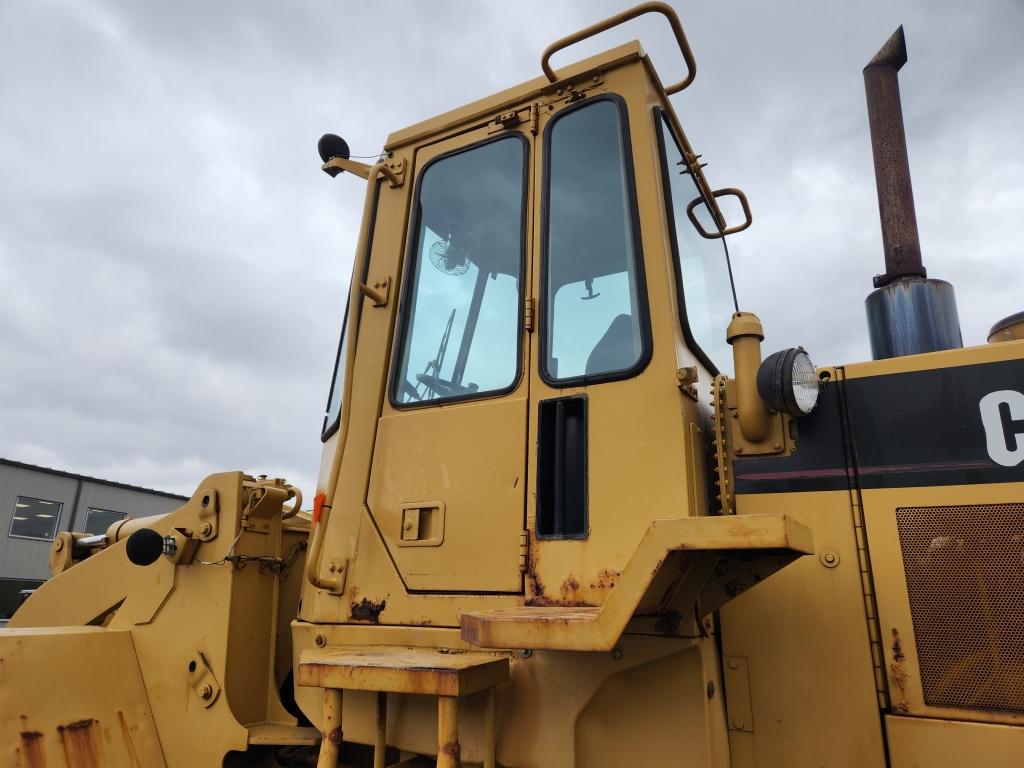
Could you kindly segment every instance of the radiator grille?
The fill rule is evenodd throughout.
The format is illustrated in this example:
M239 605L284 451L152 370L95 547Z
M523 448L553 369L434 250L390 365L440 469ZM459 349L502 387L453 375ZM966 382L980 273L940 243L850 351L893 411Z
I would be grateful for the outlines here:
M1024 710L1024 503L902 508L896 513L925 702L929 706L1020 712Z

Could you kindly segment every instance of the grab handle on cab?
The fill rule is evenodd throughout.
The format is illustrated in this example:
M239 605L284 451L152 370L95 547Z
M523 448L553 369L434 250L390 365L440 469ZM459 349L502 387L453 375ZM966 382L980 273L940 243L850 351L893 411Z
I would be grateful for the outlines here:
M682 91L692 83L696 74L696 62L681 23L673 8L664 2L645 2L558 40L551 44L542 54L541 67L550 82L556 82L559 78L548 62L553 54L581 41L645 14L650 13L660 13L668 20L687 67L687 76L677 83L665 87L666 94L670 95Z

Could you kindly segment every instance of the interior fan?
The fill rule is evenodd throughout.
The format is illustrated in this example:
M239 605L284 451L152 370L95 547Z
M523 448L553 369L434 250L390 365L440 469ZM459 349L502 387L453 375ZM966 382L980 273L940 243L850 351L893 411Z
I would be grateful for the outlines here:
M468 254L465 249L455 243L450 230L447 239L443 241L439 240L433 244L430 250L430 258L432 263L438 270L450 275L461 275L468 271L470 264Z

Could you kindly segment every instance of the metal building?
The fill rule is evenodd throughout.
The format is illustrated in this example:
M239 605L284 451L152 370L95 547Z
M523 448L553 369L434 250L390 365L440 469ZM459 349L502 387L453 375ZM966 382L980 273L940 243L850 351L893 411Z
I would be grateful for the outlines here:
M18 606L20 590L36 588L50 576L48 560L51 541L58 533L69 530L101 534L113 523L126 517L136 518L167 513L179 507L188 497L0 458L0 627L4 624Z

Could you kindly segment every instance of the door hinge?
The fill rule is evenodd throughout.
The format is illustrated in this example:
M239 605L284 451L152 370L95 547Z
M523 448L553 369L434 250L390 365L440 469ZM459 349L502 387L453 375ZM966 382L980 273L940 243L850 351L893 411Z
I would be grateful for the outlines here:
M529 532L524 530L520 533L519 552L519 573L526 573L528 567L529 545Z
M531 297L526 299L524 311L524 329L528 332L533 332L535 325L535 299Z

